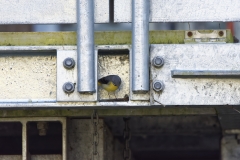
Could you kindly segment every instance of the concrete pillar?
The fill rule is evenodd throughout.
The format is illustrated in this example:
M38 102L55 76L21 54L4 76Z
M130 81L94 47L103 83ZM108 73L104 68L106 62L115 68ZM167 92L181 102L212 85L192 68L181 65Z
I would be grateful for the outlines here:
M240 158L240 144L239 144L237 139L235 135L227 135L229 136L224 136L221 141L221 160L239 160Z
M73 160L82 159L93 160L93 144L92 146L93 138L93 127L91 119L72 119L67 121L68 135L68 151L67 156L68 154L68 160ZM99 155L97 160L118 160L119 158L116 158L116 155L122 155L123 149L119 150L118 146L115 151L114 143L115 145L116 141L114 139L112 134L102 119L99 119L99 123L97 127L99 136L99 141L97 149ZM120 157L122 160L122 156Z

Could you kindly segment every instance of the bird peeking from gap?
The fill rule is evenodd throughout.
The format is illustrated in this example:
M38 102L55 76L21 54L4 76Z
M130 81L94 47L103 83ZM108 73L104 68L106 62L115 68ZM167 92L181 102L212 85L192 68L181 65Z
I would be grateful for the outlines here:
M108 92L109 98L110 98L109 92L114 92L114 95L117 100L115 93L116 90L119 89L119 88L121 84L121 78L117 75L108 75L108 76L100 78L98 81L98 85L102 87L102 88Z

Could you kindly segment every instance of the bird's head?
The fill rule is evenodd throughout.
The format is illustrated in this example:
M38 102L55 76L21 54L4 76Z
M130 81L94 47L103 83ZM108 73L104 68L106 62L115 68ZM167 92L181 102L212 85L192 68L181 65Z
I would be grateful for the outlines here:
M121 78L118 76L114 76L112 80L114 86L118 86L118 88L121 84Z

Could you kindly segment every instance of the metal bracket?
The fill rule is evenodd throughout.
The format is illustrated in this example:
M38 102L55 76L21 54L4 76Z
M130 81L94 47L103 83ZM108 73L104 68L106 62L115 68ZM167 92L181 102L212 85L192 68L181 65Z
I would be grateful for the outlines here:
M78 62L77 59L77 50L57 50L57 101L72 101L79 102L83 101L86 102L97 101L97 94L96 92L91 94L83 93L79 93L76 88L77 80L77 67L76 67ZM68 58L69 58L73 59L76 64L75 63L75 67L69 69L65 67L63 62L67 59ZM97 88L97 82L95 82L95 88ZM97 78L97 73L95 70L95 75ZM96 67L96 63L95 61L95 66L93 67ZM71 84L75 85L71 87ZM62 87L66 86L65 87L65 88ZM69 88L69 93L68 91Z
M227 38L226 34L226 30L213 30L213 31L209 33L210 32L200 32L197 30L188 30L190 31L185 31L185 37L184 41L185 45L187 43L226 43L227 39L226 36Z
M122 79L122 86L117 94L117 98L123 98L125 94L129 95L130 100L139 101L139 100L148 101L149 99L149 92L143 93L133 93L131 84L132 80L132 69L131 65L132 61L130 60L132 57L132 51L130 46L126 45L103 45L101 46L96 46L95 51L95 60L96 58L95 65L95 77L99 77L96 80L101 77L111 74L118 74ZM77 88L77 52L73 47L72 50L68 49L69 50L57 50L57 101L68 102L95 102L101 99L109 99L107 92L101 89L98 92L97 82L95 82L97 92L91 94L83 93L79 93L76 88ZM129 50L129 59L122 59L119 63L120 56L119 60L113 52L117 50ZM112 58L103 57L99 59L99 50L112 50L113 54ZM71 68L66 68L65 63L64 63L66 59L70 59L74 60L75 67ZM123 64L123 67L118 65Z

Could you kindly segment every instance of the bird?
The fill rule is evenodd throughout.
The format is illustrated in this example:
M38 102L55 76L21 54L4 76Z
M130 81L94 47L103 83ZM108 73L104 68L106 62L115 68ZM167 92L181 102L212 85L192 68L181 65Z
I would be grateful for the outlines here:
M103 77L98 80L98 85L102 87L102 88L108 92L109 97L110 97L109 92L114 92L115 97L117 100L115 93L116 90L120 87L121 83L121 78L117 75L109 75L104 77Z

